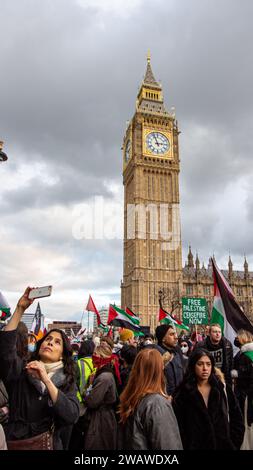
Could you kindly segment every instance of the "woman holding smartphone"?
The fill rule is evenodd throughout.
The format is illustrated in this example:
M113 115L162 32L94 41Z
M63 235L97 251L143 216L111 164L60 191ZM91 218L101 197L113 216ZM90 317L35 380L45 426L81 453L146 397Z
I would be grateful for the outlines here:
M17 327L25 310L32 304L33 300L28 299L30 290L29 286L18 302L14 313L10 321L0 333L0 355L1 359L0 376L4 383L9 395L9 401L10 411L8 424L6 428L6 436L8 448L12 450L24 450L37 449L42 450L67 449L72 426L77 420L79 416L79 407L74 378L74 368L71 347L67 337L63 331L56 329L51 330L37 343L35 352L27 362L17 355L15 344L16 344Z

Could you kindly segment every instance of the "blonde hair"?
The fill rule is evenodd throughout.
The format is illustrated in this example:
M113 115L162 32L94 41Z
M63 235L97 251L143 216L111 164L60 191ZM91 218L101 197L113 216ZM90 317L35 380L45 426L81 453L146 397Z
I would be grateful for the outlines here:
M224 385L225 383L225 378L223 373L219 368L215 367L214 366L214 370L215 374Z
M222 328L220 324L218 323L212 323L210 326L210 330L209 330L211 333L212 328L217 328L218 327L221 331L222 334Z
M165 368L166 364L168 364L173 358L173 354L168 351L164 353L162 357L163 363Z
M94 351L94 355L96 355L102 358L106 358L111 356L112 354L112 349L109 344L104 341L100 344L100 345L96 347Z
M247 343L253 342L253 335L249 331L242 329L240 329L237 333L237 335L239 342L243 345Z

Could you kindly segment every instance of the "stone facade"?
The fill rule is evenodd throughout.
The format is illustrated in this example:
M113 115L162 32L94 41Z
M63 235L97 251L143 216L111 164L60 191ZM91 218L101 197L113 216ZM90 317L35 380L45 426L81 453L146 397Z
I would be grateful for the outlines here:
M161 85L156 82L153 76L149 59L146 75L140 89L136 104L136 111L126 130L123 145L124 218L124 267L121 304L123 308L127 306L141 315L142 324L147 325L154 329L157 322L157 302L159 289L164 286L172 286L180 292L182 291L182 250L180 229L179 206L179 184L178 177L179 173L178 128L174 115L167 112L164 107ZM133 206L136 210L135 220L130 216Z
M182 268L182 250L179 209L180 202L179 191L179 175L180 167L178 134L180 134L174 112L167 112L164 105L161 85L155 80L148 57L146 74L137 97L135 114L127 126L123 142L124 223L124 245L123 278L121 285L121 308L129 307L140 316L142 325L150 326L153 332L157 324L160 292L171 294L178 300L183 296L206 297L210 310L213 296L213 284L211 267L201 267L198 257L195 262L190 249L186 266ZM243 272L233 271L231 260L228 272L223 272L227 278L245 312L252 318L253 310L252 300L253 288L253 273L249 273L246 260ZM179 306L174 312L180 318L181 310ZM164 306L166 308L166 294Z
M200 268L200 262L197 255L195 262L194 262L191 248L189 248L188 259L183 270L183 296L188 297L201 297L207 299L209 311L209 317L211 313L213 298L213 284L212 269L210 259L207 268L203 264ZM243 271L233 270L233 266L231 258L229 257L227 270L221 270L230 285L238 303L251 321L253 323L253 273L248 271L248 264L245 257Z

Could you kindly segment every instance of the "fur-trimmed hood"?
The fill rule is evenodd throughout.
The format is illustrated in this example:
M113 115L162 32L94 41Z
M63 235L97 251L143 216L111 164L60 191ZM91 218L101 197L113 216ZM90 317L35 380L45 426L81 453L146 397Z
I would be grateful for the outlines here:
M253 351L253 342L251 342L244 344L241 348L241 352L243 353L251 351Z

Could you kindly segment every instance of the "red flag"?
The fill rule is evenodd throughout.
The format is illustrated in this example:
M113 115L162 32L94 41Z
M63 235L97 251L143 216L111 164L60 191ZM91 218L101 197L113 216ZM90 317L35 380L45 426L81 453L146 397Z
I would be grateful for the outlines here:
M87 311L91 311L95 313L97 316L98 327L101 323L101 321L100 316L97 309L91 296L90 294L89 297L89 298L86 308Z
M111 326L107 334L108 337L113 338L113 331Z

